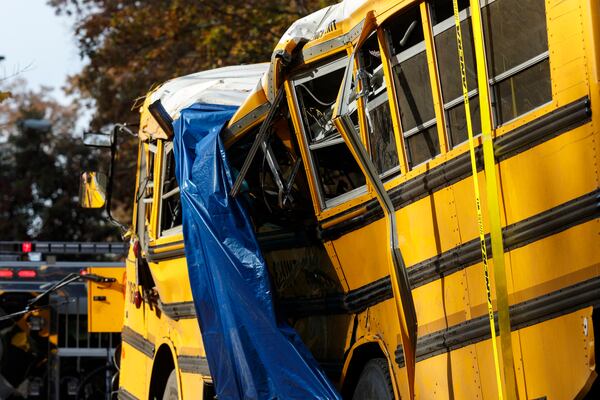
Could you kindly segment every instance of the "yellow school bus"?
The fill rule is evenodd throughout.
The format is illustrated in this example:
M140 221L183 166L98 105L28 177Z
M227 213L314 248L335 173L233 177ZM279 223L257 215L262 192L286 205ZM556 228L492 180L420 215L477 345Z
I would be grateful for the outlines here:
M600 4L595 0L505 0L459 1L456 16L451 1L374 1L346 1L297 21L278 43L267 71L222 133L231 166L242 176L232 192L247 199L248 209L274 285L273 298L345 398L493 398L570 399L598 395L595 340L600 302L600 134L598 128L600 93ZM214 392L193 305L184 254L169 127L150 114L155 99L168 103L168 91L150 93L142 110L134 235L127 266L127 285L119 395L123 399L212 397ZM493 224L490 204L499 210L503 251L490 256L490 270L501 256L505 264L505 274L490 273L493 304L504 297L510 322L510 348L503 334L494 350L487 305L487 276L483 266L464 97L470 104L476 176L482 187L494 176L498 182L494 191L482 190L479 197L486 233ZM455 15L460 23L466 76L462 80ZM492 167L481 162L486 136L492 146ZM176 106L163 107L176 119ZM498 287L497 277L504 276L506 287ZM469 89L463 97L463 80Z
M160 104L159 112L168 113L167 118L177 118L180 110L196 103L221 104L239 107L255 88L268 67L267 63L228 67L177 78L165 83L148 94L140 111L138 166L131 245L126 264L126 286L119 383L119 399L143 399L212 398L215 394L194 308L183 247L182 218L178 185L175 178L175 164L172 141L167 140L167 130L172 129L161 124L165 121L155 115L156 105Z

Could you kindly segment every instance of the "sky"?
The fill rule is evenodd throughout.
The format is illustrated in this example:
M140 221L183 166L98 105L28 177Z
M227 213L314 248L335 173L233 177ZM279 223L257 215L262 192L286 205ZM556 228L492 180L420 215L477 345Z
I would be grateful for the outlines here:
M0 62L0 78L12 75L18 71L22 71L19 75L27 80L30 88L36 88L42 85L54 87L54 97L62 103L68 103L69 99L65 95L60 88L64 85L68 75L78 72L83 67L83 62L79 57L75 39L72 30L71 20L64 16L56 16L53 9L46 4L46 0L0 0L0 55L6 58Z

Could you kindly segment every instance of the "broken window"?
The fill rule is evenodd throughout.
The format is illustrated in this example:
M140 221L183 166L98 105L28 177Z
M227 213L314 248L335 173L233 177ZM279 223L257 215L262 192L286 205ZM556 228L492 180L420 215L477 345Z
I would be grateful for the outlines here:
M348 61L346 56L320 65L306 73L300 75L294 79L293 83L307 141L311 166L316 176L321 204L322 208L330 207L341 203L355 196L359 193L366 191L365 178L363 174L343 139L331 120L334 108ZM355 98L349 106L351 118L358 130L358 120Z
M179 232L181 231L182 219L182 213L180 197L180 190L175 175L175 161L172 142L164 142L163 151L163 163L161 200L160 219L160 226L161 236L163 236Z
M383 69L379 45L376 33L373 33L361 48L360 57L361 73L367 75L363 81L369 86L363 89L366 93L365 98L366 108L365 113L367 121L369 148L370 154L378 173L385 178L395 175L400 171L396 140L394 134L393 126Z
M392 56L391 60L393 73L396 85L400 112L400 116L408 161L411 168L433 158L440 153L440 147L437 132L431 85L420 13L418 7L413 7L386 24L385 31Z
M137 203L137 219L136 228L138 237L143 242L148 236L148 229L150 226L150 221L153 204L154 188L154 162L157 149L155 140L151 142L142 142L139 147L140 157L138 183L135 200Z
M268 128L268 134L263 144L251 161L240 188L238 198L245 203L250 214L257 234L262 235L267 231L271 234L306 229L306 221L314 217L314 212L304 168L287 105L284 101L278 108L272 121ZM234 180L238 179L240 174L261 128L257 126L251 130L227 149L227 157Z

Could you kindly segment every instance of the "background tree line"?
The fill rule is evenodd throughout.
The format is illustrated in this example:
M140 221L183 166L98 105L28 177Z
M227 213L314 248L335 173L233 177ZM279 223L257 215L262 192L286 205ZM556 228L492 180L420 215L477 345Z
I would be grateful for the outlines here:
M174 77L221 66L268 61L273 48L292 21L334 2L322 0L295 0L290 2L281 0L149 0L143 1L121 0L47 0L59 15L68 15L74 22L73 30L81 56L87 63L80 72L70 77L64 89L77 100L72 105L62 106L49 96L49 90L27 91L22 80L0 81L0 92L12 91L13 95L0 103L0 240L19 240L27 238L42 240L96 240L117 239L119 233L100 218L99 212L77 209L78 177L81 170L97 164L100 154L82 146L80 139L74 135L77 120L86 109L93 112L89 130L99 130L117 122L135 123L139 115L136 108L151 87ZM114 195L115 215L128 223L131 218L131 206L134 189L135 141L122 138ZM17 122L27 118L45 118L52 122L52 129L46 132L31 132Z

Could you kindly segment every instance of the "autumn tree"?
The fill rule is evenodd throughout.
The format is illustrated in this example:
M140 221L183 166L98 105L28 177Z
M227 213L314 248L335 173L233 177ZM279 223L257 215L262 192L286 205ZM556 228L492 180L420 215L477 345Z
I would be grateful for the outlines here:
M96 240L117 239L117 231L102 218L101 212L78 209L78 178L82 169L88 167L97 160L98 155L82 145L81 140L74 135L75 128L79 113L77 102L64 106L52 98L50 88L35 90L27 89L24 80L16 79L0 89L12 92L11 97L0 103L0 236L2 240Z
M293 21L332 2L324 0L294 0L290 2L282 0L151 0L141 1L119 0L47 0L59 15L69 15L74 21L74 30L81 56L88 61L80 73L70 77L68 86L70 93L78 97L82 106L86 105L94 110L90 128L96 130L118 122L136 123L139 116L134 109L150 88L174 77L222 66L269 61L272 50L281 36ZM124 140L121 145L113 202L118 209L116 213L121 219L130 216L134 181L132 173L136 160L135 142Z
M272 49L290 24L295 20L330 3L324 0L227 0L154 0L140 1L118 0L47 0L61 14L67 14L75 18L74 32L77 38L81 56L90 61L81 72L71 77L70 88L84 99L90 99L96 111L92 122L95 128L114 122L135 122L136 114L131 112L134 101L144 95L152 85L161 83L171 78L216 67L237 64L269 61Z

